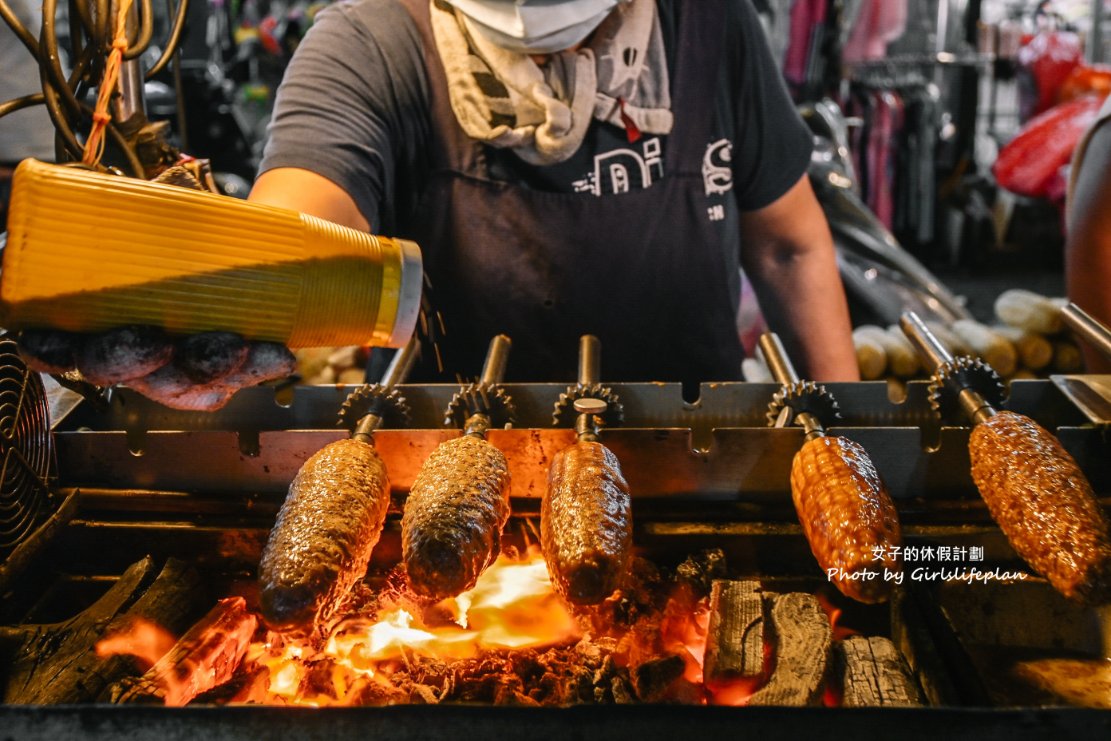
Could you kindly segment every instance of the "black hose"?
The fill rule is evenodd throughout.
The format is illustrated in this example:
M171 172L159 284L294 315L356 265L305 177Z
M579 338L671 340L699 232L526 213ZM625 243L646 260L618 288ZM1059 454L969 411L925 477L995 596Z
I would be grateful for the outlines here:
M182 150L188 151L188 132L186 110L183 88L183 78L182 73L181 50L177 47L173 56L172 71L175 95L179 145ZM166 0L167 12L171 7L172 0ZM187 0L181 0L180 6L186 4Z
M139 4L139 13L140 23L134 43L129 38L129 45L123 56L124 60L131 60L142 54L150 44L153 34L153 14L151 0L137 0Z
M61 150L58 154L63 154L67 156L58 156L58 161L66 161L67 158L79 161L82 159L83 149L77 140L66 114L63 110L55 89L46 78L46 71L44 67L40 67L40 76L42 80L44 100L48 113L55 127L61 146ZM74 120L78 120L78 116L73 116Z
M45 74L46 79L60 98L67 114L75 121L80 115L81 109L68 84L61 67L55 27L55 17L57 10L57 0L43 0L43 8L42 29L40 35L40 53L38 59L40 68Z
M147 74L145 78L150 79L163 70L173 57L179 46L184 27L186 15L188 10L189 0L179 0L176 15L164 48L162 54Z
M23 96L5 101L0 104L0 117L16 111L36 105L45 104L45 96L40 92Z
M105 58L112 48L116 18L111 11L119 0L64 0L67 5L73 67L68 77L62 69L57 30L58 0L43 0L41 30L37 39L19 19L5 0L0 0L0 19L9 26L38 63L42 92L0 103L0 116L37 104L44 104L56 130L56 151L59 161L80 160L83 154L83 145L75 132L84 129L92 119L93 109L81 100L88 90L101 84ZM146 76L148 80L174 61L174 75L177 88L179 126L184 143L185 133L180 62L177 52L184 29L189 0L178 0L174 19L161 55ZM154 29L153 0L133 0L137 5L139 21L137 29L132 28L123 59L135 60L150 47ZM108 123L107 132L114 149L119 149L128 167L139 177L144 177L144 168L134 148L114 123Z
M95 32L92 18L88 4L77 0L68 0L71 30L71 41L74 45L74 52L79 53L78 44L82 44L85 37L93 38ZM84 33L74 33L77 29L73 28L73 18L78 18L79 22Z
M85 48L85 38L92 35L92 27L91 18L87 17L88 13L88 6L75 0L66 0L70 19L70 48L72 56L75 59L81 56ZM78 18L80 23L80 29L74 27L73 18ZM84 32L74 32L79 30Z

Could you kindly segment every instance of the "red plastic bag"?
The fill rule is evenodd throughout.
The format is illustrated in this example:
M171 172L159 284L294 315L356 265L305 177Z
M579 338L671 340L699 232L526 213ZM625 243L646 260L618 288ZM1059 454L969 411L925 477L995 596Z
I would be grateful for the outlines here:
M1052 29L1042 29L1019 50L1018 55L1022 93L1020 101L1020 115L1024 121L1048 110L1057 103L1060 90L1069 75L1082 61L1082 45L1078 34Z
M1000 186L1017 194L1032 197L1048 197L1051 185L1060 168L1069 162L1076 147L1088 127L1095 121L1105 96L1092 95L1062 104L1031 120L1001 151L992 171Z
M1077 99L1087 95L1096 95L1107 96L1111 91L1111 66L1102 64L1091 65L1085 64L1080 64L1072 70L1062 85L1058 97L1058 102L1062 103Z

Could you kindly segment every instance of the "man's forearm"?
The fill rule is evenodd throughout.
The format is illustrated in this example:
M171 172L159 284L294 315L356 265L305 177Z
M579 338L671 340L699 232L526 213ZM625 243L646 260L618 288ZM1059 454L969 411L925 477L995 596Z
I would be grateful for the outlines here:
M278 168L264 173L256 180L249 196L250 201L299 211L344 226L364 231L370 231L370 225L358 208L353 198L338 185L324 177L311 171L297 168Z
M851 336L852 329L845 295L838 271L834 246L827 223L805 176L788 194L767 208L744 216L743 264L759 298L761 309L770 328L779 335L800 373L815 381L859 381L859 372Z
M829 262L809 254L798 259L779 263L772 268L750 275L768 326L779 335L801 374L815 381L859 381L859 372L851 338L851 326L845 297L841 284L831 285ZM837 276L835 263L831 273Z

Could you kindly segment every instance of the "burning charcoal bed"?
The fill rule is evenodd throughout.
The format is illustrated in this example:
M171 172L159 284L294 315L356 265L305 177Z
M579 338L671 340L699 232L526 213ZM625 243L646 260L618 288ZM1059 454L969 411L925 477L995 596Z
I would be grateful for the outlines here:
M83 403L54 421L57 472L48 474L53 512L4 564L0 613L0 718L6 737L113 736L176 738L325 734L331 737L453 738L502 734L561 737L675 738L680 733L858 737L861 733L1010 739L1111 733L1111 716L1097 701L1072 703L1040 695L1002 695L979 651L996 644L1036 649L1047 659L1107 659L1108 612L1084 608L1036 615L1039 625L1052 626L1040 644L1007 643L1021 617L1045 602L1042 580L960 582L976 573L1026 571L980 502L968 475L968 428L937 426L929 409L926 384L911 383L905 401L891 402L883 384L832 385L845 418L834 430L867 448L899 507L904 529L903 576L890 603L864 605L841 595L814 560L792 507L788 479L802 430L768 428L765 413L777 387L771 384L707 384L693 403L672 385L614 384L625 418L605 431L606 444L620 460L633 498L635 556L621 590L600 605L571 607L553 589L538 547L540 502L551 458L575 439L574 429L552 425L552 408L566 388L547 384L507 385L517 411L513 429L490 429L488 440L505 453L512 483L512 514L501 540L502 555L467 593L432 604L408 591L401 570L401 507L422 463L438 445L460 433L440 425L454 387L400 386L411 408L406 427L378 429L374 442L389 470L393 502L368 572L323 632L300 640L270 632L259 618L255 570L289 481L309 455L347 434L335 428L334 413L350 388L302 387L279 401L268 388L246 390L214 416L170 411L121 389L104 409ZM1111 442L1048 382L1019 382L1008 403L1057 433L1091 481L1105 508L1111 487Z

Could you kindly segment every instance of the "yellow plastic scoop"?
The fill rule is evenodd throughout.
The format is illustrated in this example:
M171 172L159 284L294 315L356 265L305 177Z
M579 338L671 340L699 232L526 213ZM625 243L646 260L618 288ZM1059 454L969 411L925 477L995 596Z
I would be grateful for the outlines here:
M25 159L15 170L0 284L0 324L8 329L53 328L74 331L99 331L126 324L152 324L182 334L214 330L234 331L250 339L280 342L292 347L352 345L403 346L413 331L419 310L422 273L420 250L414 242L371 235L299 213L204 192Z

